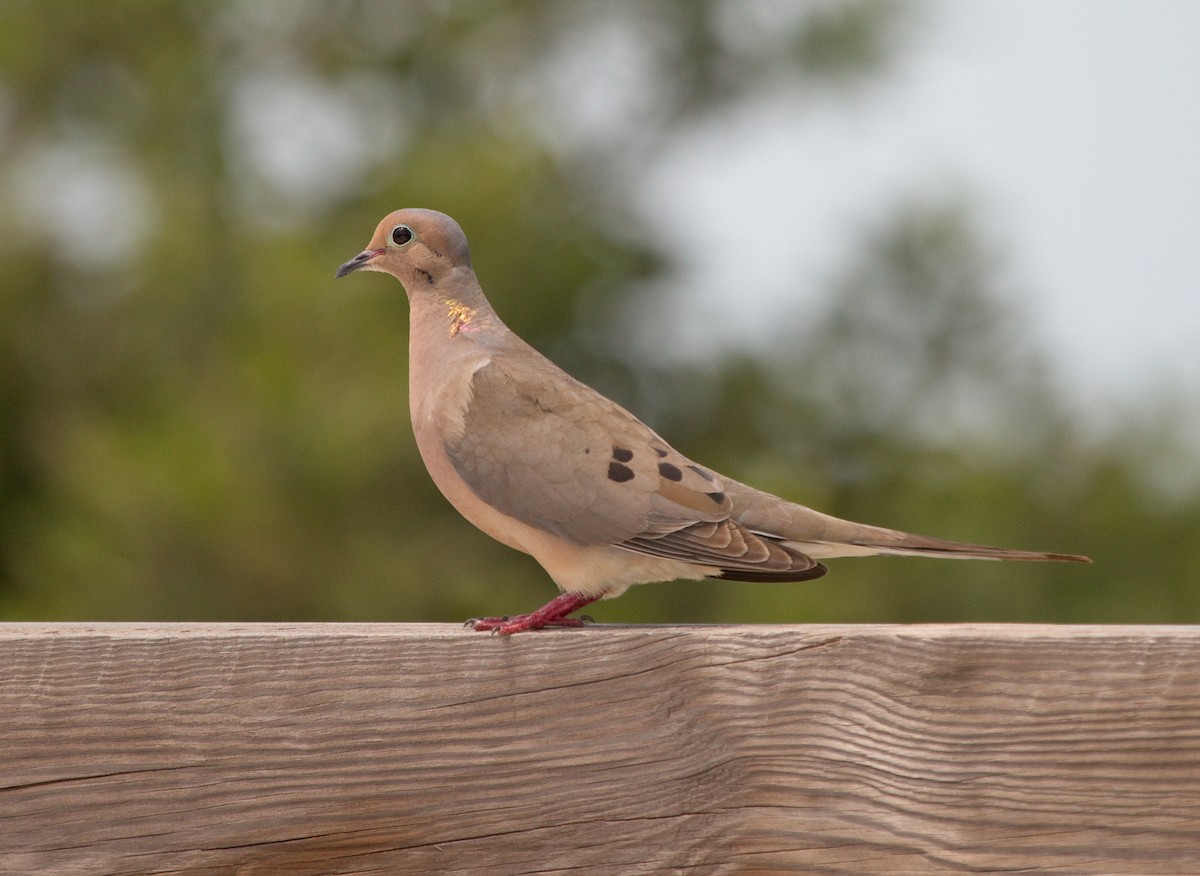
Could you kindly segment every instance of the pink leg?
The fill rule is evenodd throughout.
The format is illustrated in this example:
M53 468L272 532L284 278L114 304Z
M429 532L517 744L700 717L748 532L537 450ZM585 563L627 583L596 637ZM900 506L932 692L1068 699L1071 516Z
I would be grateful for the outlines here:
M582 627L584 622L580 619L565 616L597 600L598 598L568 593L564 593L532 613L510 617L488 617L471 619L466 624L477 631L489 631L502 635L508 635L529 630L535 630L547 627Z

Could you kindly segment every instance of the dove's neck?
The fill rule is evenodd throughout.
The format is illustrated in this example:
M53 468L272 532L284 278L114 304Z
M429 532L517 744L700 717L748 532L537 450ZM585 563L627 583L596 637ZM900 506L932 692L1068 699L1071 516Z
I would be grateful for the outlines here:
M475 371L489 362L496 353L521 343L496 314L480 288L470 267L457 267L437 283L408 285L410 306L409 375L414 417L421 408L427 413L437 410L438 400L448 392L447 408L452 410L467 399L457 399L459 389L466 390Z
M439 347L451 340L482 342L486 346L511 333L497 315L484 295L470 268L459 267L443 280L429 287L416 289L417 294L410 294L411 334L414 340L419 337L430 340Z
M445 442L462 435L466 407L471 397L471 381L476 371L489 363L496 353L521 343L497 316L468 268L455 268L450 282L419 285L410 292L409 376L411 414L418 447L432 473L439 464Z

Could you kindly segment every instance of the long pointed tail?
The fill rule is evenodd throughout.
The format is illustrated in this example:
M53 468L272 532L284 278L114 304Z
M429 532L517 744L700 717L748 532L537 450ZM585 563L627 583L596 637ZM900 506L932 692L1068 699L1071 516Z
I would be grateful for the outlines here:
M850 521L824 514L743 485L726 481L726 490L733 501L738 522L755 532L782 540L787 546L814 559L885 554L949 558L1090 563L1089 557L1071 554L1015 550L929 537Z
M842 541L788 542L813 558L880 554L935 557L944 558L1091 563L1091 558L1082 555L1009 549L948 540L856 524L850 525L858 531Z

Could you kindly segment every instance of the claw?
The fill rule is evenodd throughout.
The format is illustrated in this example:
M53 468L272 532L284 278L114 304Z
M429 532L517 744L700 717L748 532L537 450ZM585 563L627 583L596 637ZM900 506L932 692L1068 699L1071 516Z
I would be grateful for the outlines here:
M546 627L575 628L582 627L585 622L594 622L591 617L579 618L566 617L572 612L595 601L595 597L588 597L569 593L565 593L536 611L526 615L472 618L463 625L478 631L508 636L518 632L541 629Z

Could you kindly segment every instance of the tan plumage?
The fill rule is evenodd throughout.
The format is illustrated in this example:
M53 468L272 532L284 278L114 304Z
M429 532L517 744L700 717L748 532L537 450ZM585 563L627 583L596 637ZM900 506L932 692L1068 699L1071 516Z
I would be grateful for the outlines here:
M337 270L338 278L358 269L390 273L402 282L410 301L410 407L418 449L437 486L470 522L500 541L537 559L564 593L529 616L475 619L474 628L506 634L546 626L578 626L567 614L595 600L617 596L633 584L678 578L716 577L749 581L798 581L819 577L827 571L820 558L889 554L968 558L1089 562L1086 557L1002 549L937 539L841 520L757 490L707 470L683 456L625 409L565 373L509 330L491 308L472 271L466 237L453 219L432 210L407 209L394 212L381 221L368 248Z

